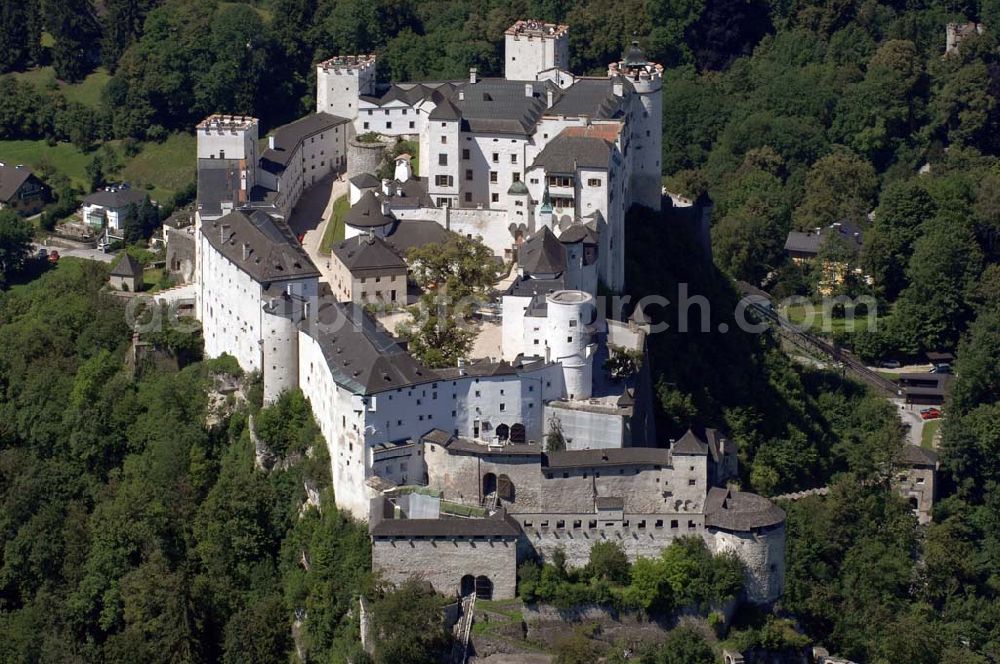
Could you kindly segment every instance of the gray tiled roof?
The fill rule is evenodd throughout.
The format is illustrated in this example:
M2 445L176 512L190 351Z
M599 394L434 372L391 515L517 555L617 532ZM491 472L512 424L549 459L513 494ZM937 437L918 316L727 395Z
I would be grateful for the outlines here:
M0 201L10 201L17 193L21 187L33 174L29 168L23 166L19 167L4 165L0 165Z
M709 490L705 503L705 526L732 531L747 532L751 530L779 525L785 521L785 512L769 500L759 495L714 487Z
M505 293L509 295L523 297L541 295L556 291L565 289L565 279L561 276L554 279L544 279L526 278L518 276Z
M368 395L440 379L439 375L418 363L359 305L337 302L331 298L326 298L321 302L317 315L302 324L301 329L318 342L336 383L356 394Z
M197 171L197 200L199 209L203 215L216 216L221 214L224 202L238 206L247 201L239 201L240 177L238 160L230 159L199 159Z
M272 132L275 140L275 149L267 148L261 154L262 165L269 170L283 170L287 165L290 158L296 147L303 139L323 131L349 123L348 119L323 112L315 112L277 128Z
M83 199L83 204L95 205L107 208L116 209L124 208L131 204L139 205L143 202L147 195L145 192L131 189L119 189L113 192L107 190L95 192L91 194Z
M542 166L547 173L573 174L578 167L587 168L609 168L612 152L612 145L602 138L594 136L568 136L564 134L560 134L546 145L544 149L535 157L531 168Z
M528 274L553 274L558 275L566 269L566 250L548 227L544 226L521 245L517 253L517 264Z
M628 447L624 448L590 449L584 450L570 450L555 452L549 452L543 460L543 465L552 468L584 468L610 466L653 465L669 466L671 461L671 455L669 449L645 447Z
M786 237L785 250L789 252L811 255L817 255L829 239L838 236L844 240L848 247L856 251L860 250L862 243L862 230L855 225L848 222L839 222L818 231L790 231Z
M386 237L386 242L401 256L405 257L407 251L411 248L424 246L428 244L435 244L442 243L457 235L447 230L436 222L419 220L399 220L391 234Z
M367 189L380 187L381 181L373 174L365 172L350 178L350 183L361 189Z
M690 427L685 434L679 439L675 441L671 449L674 454L703 455L707 455L709 451L709 447L706 441L700 438Z
M504 515L485 518L468 518L446 517L435 519L383 519L373 524L370 532L373 537L441 537L445 538L456 537L499 537L507 539L515 539L521 530Z
M366 190L358 201L353 205L345 216L345 223L356 228L369 228L380 227L392 224L395 220L393 216L384 214L382 210L382 203L372 190Z
M621 115L621 99L613 94L613 82L608 78L584 79L579 79L571 86L562 92L561 96L545 114L572 116L588 115L595 119L610 119ZM621 77L626 95L634 91L634 87L626 78Z
M559 237L559 241L564 244L571 244L581 242L588 244L596 245L598 241L597 232L589 226L591 224L581 224L577 223L570 226L563 231Z
M402 272L405 274L406 263L388 243L380 237L372 235L359 235L336 244L332 249L333 254L352 272L374 270Z
M143 273L142 265L134 258L126 252L123 252L112 268L110 276L133 277L141 276Z
M904 444L900 458L903 463L914 466L924 466L935 467L939 459L938 454L932 450L916 445Z
M301 278L318 277L319 272L286 224L258 210L236 210L218 219L203 222L201 232L213 247L259 283Z

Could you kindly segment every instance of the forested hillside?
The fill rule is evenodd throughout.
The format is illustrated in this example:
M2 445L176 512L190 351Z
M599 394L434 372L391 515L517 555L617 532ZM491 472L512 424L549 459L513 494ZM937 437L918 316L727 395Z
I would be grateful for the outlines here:
M130 337L121 299L97 293L106 280L106 268L94 263L63 260L59 267L27 286L17 286L0 296L0 563L0 662L114 662L283 661L293 647L291 624L297 614L304 620L300 643L317 656L357 649L356 626L349 617L358 593L370 588L366 529L344 519L333 506L326 449L302 395L290 394L275 406L258 412L258 430L283 459L313 448L313 457L269 473L255 470L253 449L246 427L248 413L259 410L260 387L247 379L249 403L231 398L210 404L208 395L218 377L245 380L232 360L193 363L178 372L144 361L134 370L125 360ZM322 510L304 507L306 479L322 494Z

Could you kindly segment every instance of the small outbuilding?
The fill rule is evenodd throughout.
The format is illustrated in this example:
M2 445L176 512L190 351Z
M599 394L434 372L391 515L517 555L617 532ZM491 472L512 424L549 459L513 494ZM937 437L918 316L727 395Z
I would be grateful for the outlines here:
M112 288L122 291L136 292L142 289L144 283L143 278L143 269L141 264L134 258L126 252L123 252L112 268L109 279L109 283Z

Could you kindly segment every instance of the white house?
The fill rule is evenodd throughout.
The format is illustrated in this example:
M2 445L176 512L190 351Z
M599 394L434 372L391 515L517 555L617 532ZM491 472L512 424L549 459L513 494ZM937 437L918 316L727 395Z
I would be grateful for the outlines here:
M98 191L84 198L81 213L84 222L98 228L106 225L111 230L122 230L129 206L142 204L146 197L144 192L133 190L126 187L109 187L103 190Z

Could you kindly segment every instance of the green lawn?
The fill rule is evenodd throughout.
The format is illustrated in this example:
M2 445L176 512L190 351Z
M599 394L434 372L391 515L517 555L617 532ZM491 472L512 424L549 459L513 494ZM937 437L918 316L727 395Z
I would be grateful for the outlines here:
M51 146L44 140L2 140L0 144L0 161L10 164L25 164L36 170L52 170L60 172L69 177L75 186L85 190L88 182L85 169L92 156L82 152L70 143L61 143Z
M828 333L861 332L868 329L869 321L866 311L863 307L855 315L853 321L848 316L833 317L829 321L829 331L824 330L823 310L821 305L811 305L813 315L811 329L814 333ZM781 312L791 323L798 325L806 321L809 313L810 305L802 304L794 304L783 308ZM884 321L884 317L878 317L877 322ZM853 323L853 328L848 327Z
M140 153L127 162L120 175L120 179L129 182L134 189L150 188L150 197L162 204L194 180L196 172L196 138L193 134L183 133L173 133L162 143L144 143Z
M54 85L61 91L68 101L75 101L90 107L95 108L99 106L105 85L111 77L109 73L102 68L98 68L79 83L69 84L56 80L53 68L50 66L9 74L19 80L32 83L40 90L48 90Z
M344 218L350 207L348 197L345 195L337 199L333 205L331 218L325 230L320 246L320 254L329 255L333 244L342 241L345 236L345 229Z
M922 432L921 446L928 449L932 449L934 438L941 425L942 420L938 419L925 422Z
M196 169L196 140L194 134L176 133L171 135L162 143L144 143L139 154L130 159L123 158L126 164L115 179L129 182L136 189L149 188L150 196L159 202L165 202L175 193L194 181ZM58 143L52 146L43 140L30 141L18 140L14 141L0 141L0 161L15 164L25 164L37 171L54 171L66 174L76 187L84 191L88 191L88 179L85 170L94 153L84 153L70 143ZM119 146L119 141L111 141L110 145Z

